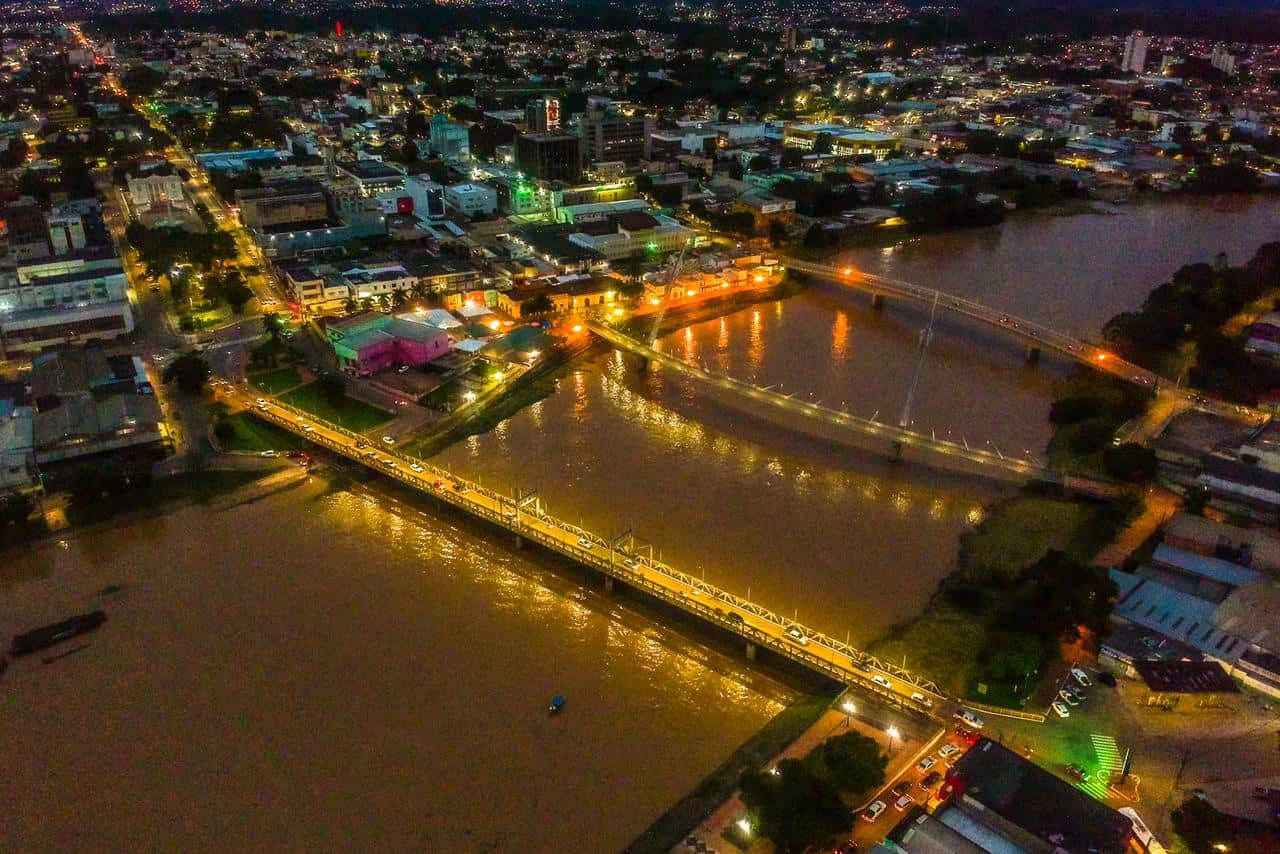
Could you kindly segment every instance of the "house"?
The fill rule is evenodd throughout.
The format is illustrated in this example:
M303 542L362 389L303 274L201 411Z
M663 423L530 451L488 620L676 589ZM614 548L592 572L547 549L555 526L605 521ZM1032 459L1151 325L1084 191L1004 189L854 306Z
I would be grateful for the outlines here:
M618 279L604 276L570 276L518 287L498 294L498 307L515 319L538 314L565 314L575 311L610 304L617 299ZM548 303L550 311L537 307Z
M326 338L333 348L341 368L349 373L366 376L396 365L423 365L447 353L452 345L448 332L412 314L388 315L377 312L365 312L330 322L326 327Z

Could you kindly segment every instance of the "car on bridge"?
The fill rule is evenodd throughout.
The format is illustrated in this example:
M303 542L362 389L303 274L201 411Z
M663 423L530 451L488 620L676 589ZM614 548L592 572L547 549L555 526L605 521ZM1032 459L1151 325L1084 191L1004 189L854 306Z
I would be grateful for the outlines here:
M797 643L803 646L808 644L808 639L800 629L794 626L787 628L787 633L790 638Z

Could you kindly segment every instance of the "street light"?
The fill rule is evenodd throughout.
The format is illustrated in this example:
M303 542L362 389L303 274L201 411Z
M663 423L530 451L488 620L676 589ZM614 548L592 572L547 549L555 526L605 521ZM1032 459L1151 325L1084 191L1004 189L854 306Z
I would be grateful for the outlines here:
M749 819L744 817L737 821L737 825L743 834L749 835L751 832L751 825Z
M851 718L856 712L856 705L851 701L846 700L842 705L842 709L846 715L846 728L851 727Z
M900 739L900 733L896 726L889 726L886 731L886 733L890 739L890 755L893 752L895 740Z

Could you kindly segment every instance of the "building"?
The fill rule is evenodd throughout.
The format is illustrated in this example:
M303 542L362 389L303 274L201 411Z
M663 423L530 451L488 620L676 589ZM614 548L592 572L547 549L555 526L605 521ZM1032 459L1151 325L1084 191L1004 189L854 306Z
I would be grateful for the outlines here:
M423 175L415 175L406 178L404 190L405 195L412 200L412 207L408 212L428 221L445 219L444 187L440 184Z
M795 200L752 192L739 197L731 202L731 211L735 213L750 213L753 218L753 228L756 233L764 233L772 223L777 222L787 227L795 220L796 204Z
M583 275L562 277L519 286L509 291L498 292L498 308L516 319L539 314L567 314L579 310L611 304L617 299L618 280L612 277ZM550 306L549 311L538 310L537 306L544 303Z
M581 159L582 146L579 137L572 134L551 132L519 135L516 141L516 165L523 172L538 180L574 183L579 179L582 170Z
M322 223L337 224L330 213L329 203L322 186L319 182L305 180L277 184L267 187L235 191L235 198L243 224L254 231L265 232L277 226L304 226Z
M1211 66L1229 76L1234 76L1236 69L1236 58L1221 46L1215 46L1210 58Z
M126 355L108 356L99 347L75 347L38 355L32 359L30 394L35 410L33 439L36 462L41 466L105 453L136 452L157 453L168 440L163 418L140 357Z
M412 314L391 316L378 312L367 312L331 322L326 326L326 337L333 349L341 369L352 374L367 376L390 367L400 365L420 366L448 352L452 342L447 332Z
M529 133L541 133L559 130L561 125L560 107L559 100L552 98L537 98L529 101L526 106L526 128Z
M9 274L0 276L0 353L39 350L56 344L105 340L133 332L134 320L128 296L128 285L121 262L109 249L89 248L51 259L21 263Z
M611 108L585 111L579 123L582 158L588 163L620 162L628 164L634 164L649 158L649 143L656 126L652 117L646 116L629 117Z
M583 222L575 225L576 231L569 236L570 241L611 261L627 258L640 253L655 255L677 251L691 243L695 235L694 231L667 217L640 211L632 211L614 215L606 219Z
M496 212L498 202L497 191L485 184L477 183L465 183L448 186L444 191L444 201L451 208L468 217L479 215L491 215Z
M149 211L154 207L166 208L177 207L186 208L187 204L182 179L176 174L154 173L142 176L128 176L127 183L130 201L134 208L141 212Z
M1099 854L1125 854L1134 829L1129 819L1091 797L1086 793L996 742L984 737L962 756L946 775L946 784L951 790L951 804L970 820L1031 851L1095 852Z
M367 159L335 161L335 168L339 176L353 182L360 195L367 198L374 197L402 190L405 184L405 171L382 161Z
M40 488L40 479L35 455L34 434L34 409L11 399L0 399L0 497L16 492L24 492Z
M46 219L48 225L50 245L55 256L65 256L75 251L85 249L87 244L82 214L69 206L49 212Z
M443 114L438 113L433 116L429 125L429 152L452 164L464 163L470 160L469 139L469 129L467 125L448 121Z
M1149 38L1140 31L1135 31L1126 38L1122 57L1121 70L1138 74L1142 74L1145 69L1147 53L1149 45Z

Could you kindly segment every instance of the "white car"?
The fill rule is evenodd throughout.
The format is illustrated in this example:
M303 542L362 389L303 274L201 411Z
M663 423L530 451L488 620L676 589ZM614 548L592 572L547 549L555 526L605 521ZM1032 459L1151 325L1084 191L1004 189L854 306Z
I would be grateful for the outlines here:
M412 471L416 473L420 473L424 472L424 468L417 463L413 463L409 466Z
M985 723L983 719L969 710L961 710L953 716L967 727L977 730L983 728Z
M862 819L869 822L874 822L886 808L885 802L877 800L868 806L861 814Z
M800 629L794 626L787 629L787 633L791 639L801 645L807 645L808 639Z
M1070 716L1070 712L1067 706L1060 701L1055 701L1052 705L1053 711L1061 718L1066 718Z
M877 674L872 677L873 683L888 690L892 690L892 681L881 675Z
M959 746L951 743L946 743L939 751L939 756L944 759L945 759L956 753L960 750Z
M937 760L932 756L923 758L916 766L919 771L926 772L930 770L933 766L937 764Z
M933 705L932 701L920 692L915 692L911 695L910 699L917 704L926 709L932 708Z
M1080 701L1071 693L1065 690L1060 690L1058 693L1059 700L1065 703L1069 706L1073 707L1078 705Z
M586 549L591 549L593 544L590 540L585 537L579 537L577 543L579 547Z
M261 452L260 456L267 458L277 458L279 455L277 451L273 450L266 450Z
M905 794L898 798L894 805L895 809L901 812L906 810L909 806L915 802L914 797L910 794Z
M388 436L383 436L381 441L385 444L390 445L394 445L395 441L394 437Z
M1070 672L1072 677L1083 687L1090 687L1092 683L1086 672L1079 668L1072 668Z
M266 406L267 402L266 399L260 397L256 399L257 406Z

